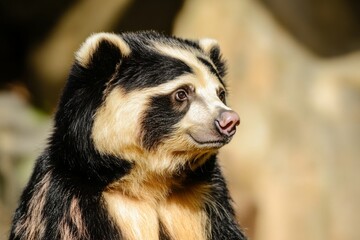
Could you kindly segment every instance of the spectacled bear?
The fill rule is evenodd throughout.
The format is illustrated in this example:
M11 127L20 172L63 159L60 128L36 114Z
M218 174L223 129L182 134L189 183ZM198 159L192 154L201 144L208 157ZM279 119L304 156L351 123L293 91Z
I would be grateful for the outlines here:
M61 239L152 240L156 239L187 240L217 239L221 240L246 239L235 218L228 191L216 157L218 150L231 140L239 123L239 116L226 105L227 92L224 79L226 69L217 42L211 39L187 40L150 31L116 34L110 33L100 33L90 36L79 49L57 108L53 132L49 139L47 148L37 160L31 178L23 193L13 219L10 239Z

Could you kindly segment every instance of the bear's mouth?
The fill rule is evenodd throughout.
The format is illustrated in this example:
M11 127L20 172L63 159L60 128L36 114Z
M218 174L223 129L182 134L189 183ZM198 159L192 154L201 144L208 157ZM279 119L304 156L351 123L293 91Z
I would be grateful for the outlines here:
M202 147L217 148L219 148L230 142L232 138L232 136L228 137L229 136L220 136L216 138L218 139L202 140L201 140L197 138L190 134L188 134L193 141L198 145Z

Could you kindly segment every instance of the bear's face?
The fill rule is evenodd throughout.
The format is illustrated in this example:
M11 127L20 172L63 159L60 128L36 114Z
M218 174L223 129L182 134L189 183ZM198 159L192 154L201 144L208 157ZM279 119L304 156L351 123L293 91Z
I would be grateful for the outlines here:
M239 123L239 116L226 105L226 88L223 81L224 73L224 63L221 59L216 41L206 39L195 42L167 37L153 33L145 34L125 34L121 35L107 34L100 34L94 35L87 40L77 53L77 60L84 68L91 69L99 79L104 79L104 87L102 99L102 103L93 115L92 137L95 147L100 153L116 156L133 162L157 160L159 164L166 164L166 159L193 160L215 152L225 144L229 142L234 134Z

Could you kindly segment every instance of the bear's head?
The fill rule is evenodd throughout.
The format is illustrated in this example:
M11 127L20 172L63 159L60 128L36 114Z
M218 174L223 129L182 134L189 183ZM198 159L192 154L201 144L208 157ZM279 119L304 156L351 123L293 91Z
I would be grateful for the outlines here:
M98 156L118 159L156 171L176 171L183 165L199 166L212 154L216 153L218 149L229 142L235 133L239 120L239 116L226 105L227 90L223 79L226 71L216 40L208 39L193 41L166 36L153 32L140 32L119 34L101 33L93 35L86 40L76 54L76 59L59 105L55 126L61 133L60 138L80 156L84 158L90 165L92 161L100 161L87 155L92 152Z

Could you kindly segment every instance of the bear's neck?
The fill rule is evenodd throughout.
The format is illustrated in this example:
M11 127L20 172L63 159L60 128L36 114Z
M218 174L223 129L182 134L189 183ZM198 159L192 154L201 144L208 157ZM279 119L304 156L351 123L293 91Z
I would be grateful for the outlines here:
M158 173L149 175L149 172L144 169L134 167L130 173L117 182L109 186L102 194L109 213L113 218L120 229L124 229L123 235L128 239L151 239L149 240L161 239L161 232L166 232L167 238L176 239L204 240L209 238L209 219L206 210L206 206L213 201L211 191L213 191L212 180L216 166L216 155L212 154L201 166L198 166L195 170L190 167L186 168L174 175L159 175Z
M133 166L129 173L118 180L110 184L105 191L112 192L117 192L125 196L151 202L158 202L167 198L175 192L183 191L185 189L190 189L203 181L201 174L201 167L205 164L207 160L211 158L213 154L206 153L196 157L193 156L185 158L179 155L175 156L152 159L149 155L146 159L133 161Z

